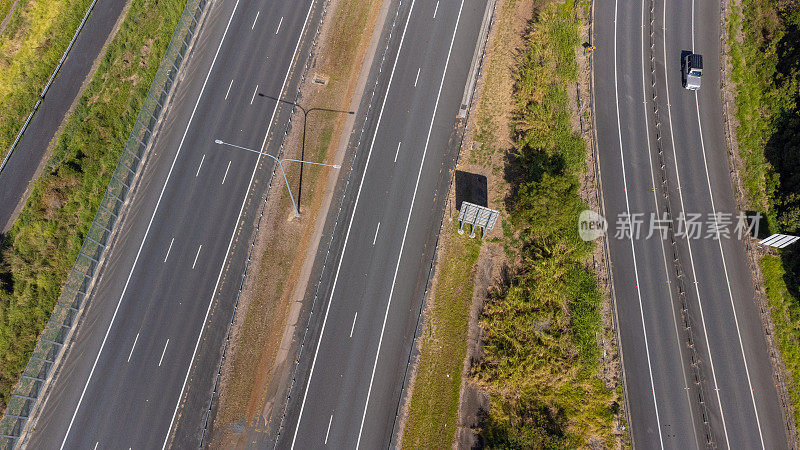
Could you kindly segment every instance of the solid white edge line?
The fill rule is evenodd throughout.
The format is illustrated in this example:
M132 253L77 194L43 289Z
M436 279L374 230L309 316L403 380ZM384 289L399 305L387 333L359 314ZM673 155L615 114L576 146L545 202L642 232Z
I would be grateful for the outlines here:
M174 236L171 240L170 244L167 251L163 262L165 263L167 260L174 242Z
M735 308L730 279L728 273L727 266L720 236L719 227L716 214L716 210L711 189L708 168L702 134L702 127L700 123L699 99L697 96L697 91L694 92L697 100L697 107L698 125L700 129L700 137L709 195L711 200L712 209L716 230L716 239L718 243L725 276L730 303L733 315L743 362L756 421L762 449L765 448L764 440L753 389L748 366L744 350L737 313Z
M737 313L735 308L731 285L724 253L720 237L719 226L717 219L715 204L711 187L701 122L699 95L695 90L695 95L698 125L706 179L716 230L716 235L726 280L728 293L736 327L737 335L744 365L750 394L760 439L762 449L765 449L765 444L752 384L749 369L744 350ZM695 45L695 0L692 0L692 50L694 53Z
M239 0L237 0L227 24L219 45L213 58L202 87L180 142L166 179L140 245L130 271L106 332L79 399L69 424L60 448L63 449L69 436L73 424L95 370L111 329L115 321L122 300L126 292L134 270L135 270L138 260L161 202L164 192L169 181L177 159L180 154L185 139L203 94L209 78L228 30L233 17L238 6Z
M656 182L652 158L652 151L647 113L647 101L646 72L645 67L646 63L645 52L645 9L646 1L642 0L641 5L642 14L641 19L641 43L640 48L642 52L642 80L643 102L645 106L644 117L648 155L654 204L656 211L659 211ZM683 354L677 317L676 316L674 306L670 307L675 333L676 345L681 361L680 365L682 373L687 404L689 409L691 419L690 422L692 427L696 448L700 448L697 431L695 424L688 379L683 361ZM662 253L662 258L664 265L664 272L668 287L670 305L675 305L675 300L671 286L669 267L663 238L660 246Z
M311 369L309 375L292 441L291 448L294 448L297 436L301 423L305 405L313 376L316 362L326 326L328 317L339 275L349 239L350 232L360 199L361 190L369 165L377 134L380 127L385 105L388 98L398 60L403 47L404 39L408 25L412 16L415 0L411 0L408 16L401 37L400 42L390 76L386 91L379 114L374 133L367 156L365 166L359 186L352 214L349 223L342 249L342 253L331 290L330 299L327 306L320 333L312 362Z
M201 161L196 172L196 173L195 177L199 177L198 176L203 164L205 156L205 154L203 154L201 160Z
M164 450L168 442L170 433L175 420L191 369L194 360L205 329L205 324L208 319L213 302L214 295L217 290L223 272L225 267L225 262L233 242L239 222L248 198L248 194L251 188L261 157L259 153L240 209L239 215L235 223L227 249L218 276L215 286L210 298L208 307L195 346L184 380L180 393L177 399L175 409L162 448ZM280 90L278 95L282 95L284 89L292 68L294 62L312 10L316 0L310 0L309 8L301 30L290 62ZM261 146L262 150L266 144L279 103L276 102Z
M714 199L711 187L701 122L699 99L699 93L695 91L695 101L699 133L707 184L716 230L716 236L724 271L731 308L733 315L743 362L758 430L762 449L765 448L764 440L756 403L748 365L742 340L738 318L736 311L729 277L720 235ZM695 0L692 0L692 34L692 50L694 53L695 45L695 24L694 20L695 10Z
M160 367L162 365L163 359L165 355L169 342L169 337L166 341L164 348L162 351L162 352L158 365Z
M130 362L130 360L134 351L136 345L138 341L139 333L137 333L133 344L130 351L129 355L127 359L127 362Z
M372 244L373 246L375 245L379 230L380 226L380 222L378 222L375 233Z
M630 233L630 240L638 300L648 367L654 410L657 423L660 448L663 450L664 446L656 393L654 383L649 344L647 337L647 330L644 315L642 297L641 291L633 237L633 233ZM614 17L614 75L616 114L618 129L620 155L623 179L623 186L625 195L626 207L628 213L630 216L630 207L624 158L622 138L619 102L618 83L617 44L618 0L615 0Z
M704 313L699 288L699 284L693 259L693 255L691 243L691 239L686 239L692 272L693 283L698 300L698 304L706 347L715 391L717 396L720 416L722 422L726 445L730 446L730 441L728 436L727 427L722 406L720 391L718 387L706 324L704 318ZM675 141L673 137L674 129L671 116L671 105L670 101L668 77L669 71L665 69L664 82L665 86L669 127L669 133L673 154L673 161L676 172L677 187L681 208L681 213L686 214L683 198L683 193L680 180L679 169L676 158L676 153ZM664 5L662 21L662 38L663 56L665 64L668 60L666 46L666 18L667 0L665 0Z
M229 162L226 169L223 179L221 184L224 185L225 182L227 177L232 160L229 160Z
M393 293L406 239L406 237L416 198L418 186L421 176L432 130L438 108L441 93L449 64L450 57L460 21L460 17L463 9L464 0L461 0L457 17L446 60L435 103L419 169L411 204L409 210L396 266L390 291L389 297L385 311L381 332L375 357L360 427L356 447L358 450L362 434L377 365L382 345L384 334L389 312L393 297Z

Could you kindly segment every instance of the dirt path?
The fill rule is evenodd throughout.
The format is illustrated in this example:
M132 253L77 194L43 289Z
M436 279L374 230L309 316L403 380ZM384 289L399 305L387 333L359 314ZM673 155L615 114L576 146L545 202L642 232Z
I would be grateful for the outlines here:
M14 0L14 1L6 15L0 23L0 35L4 31L15 9L18 4L18 0Z

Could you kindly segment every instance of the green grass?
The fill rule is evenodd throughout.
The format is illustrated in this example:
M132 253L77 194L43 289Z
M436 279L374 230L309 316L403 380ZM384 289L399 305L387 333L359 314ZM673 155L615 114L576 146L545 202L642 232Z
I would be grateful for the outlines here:
M0 87L0 111L4 111L0 118L0 159L5 155L62 55L92 0L19 0L6 28L0 36ZM0 4L0 22L4 18L13 1L3 0Z
M764 213L769 231L793 234L800 233L800 128L800 49L800 1L742 0L733 4L728 19L728 40L732 68L731 79L735 86L738 125L736 132L743 167L741 174L746 193L746 208ZM800 251L796 246L779 251L779 256L763 256L760 262L778 346L788 373L787 387L795 410L800 404L800 356L797 345L800 335L799 309ZM800 415L795 414L796 426L800 426ZM741 29L742 43L735 39Z
M579 43L574 1L543 6L526 37L527 47L521 52L515 83L514 146L506 171L516 188L510 199L508 219L504 225L506 246L519 262L508 283L488 297L480 320L484 341L484 358L473 370L473 377L490 395L492 406L482 434L490 448L582 447L598 441L609 447L615 445L614 424L620 401L618 390L606 387L600 376L600 347L596 338L603 333L600 310L603 298L594 275L585 264L594 249L594 244L581 241L576 230L578 214L587 207L579 196L579 177L585 169L586 143L572 128L567 88L577 80L575 50Z
M425 329L421 338L421 353L412 395L408 419L404 431L403 448L438 449L451 448L457 426L462 369L466 355L469 324L469 315L474 287L474 272L482 240L469 237L468 231L461 235L457 234L458 224L455 220L445 231L448 235L445 252L440 256L437 268L437 283L431 305L427 308Z
M786 273L780 258L768 255L761 258L760 265L765 282L767 298L771 313L772 320L775 326L775 339L787 371L790 376L788 382L788 389L792 404L800 406L800 386L797 382L797 377L800 373L800 305L796 299L791 296L785 281ZM795 425L800 426L796 413L795 418Z
M0 269L0 409L4 408L12 387L26 363L57 299L68 271L74 261L149 87L175 27L185 2L181 0L134 0L119 31L104 56L98 69L58 139L51 159L41 177L34 183L31 195L5 240Z
M10 10L10 9L14 2L14 0L0 0L0 24L4 20Z
M576 82L578 71L575 59L579 26L572 1L560 4L545 1L535 4L536 15L516 60L513 91L505 90L492 80L503 79L502 64L508 64L510 55L494 47L487 64L485 87L478 101L476 143L469 155L472 164L491 165L492 152L503 152L496 142L507 119L504 105L512 104L510 131L512 147L508 152L506 179L513 188L506 205L509 212L502 218L503 244L511 264L508 283L495 287L487 298L480 319L484 347L481 361L472 367L470 376L490 398L491 406L480 433L489 448L572 448L598 444L615 446L614 425L621 401L620 385L608 387L600 377L600 349L597 336L603 333L600 309L604 300L594 274L585 267L595 245L580 240L576 230L578 214L586 207L578 195L579 177L585 169L586 143L572 128L567 87ZM408 448L451 448L457 423L461 367L466 356L466 344L475 265L480 244L458 235L450 228L437 267L437 285L421 344L421 354L402 445ZM514 2L501 4L498 23L510 23L508 15L517 14ZM498 35L507 36L508 30L499 30Z

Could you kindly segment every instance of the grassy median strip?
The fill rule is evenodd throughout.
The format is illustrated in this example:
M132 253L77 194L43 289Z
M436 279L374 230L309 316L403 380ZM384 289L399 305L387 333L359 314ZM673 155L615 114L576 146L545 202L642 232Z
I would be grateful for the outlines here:
M4 157L22 125L37 101L38 97L79 25L92 0L18 0L7 25L0 36L0 85L0 109L3 113L0 117L0 160ZM3 0L0 4L0 22L4 19L14 1Z
M579 194L581 174L586 170L586 141L574 130L567 89L578 80L576 56L580 23L575 8L587 8L585 3L509 0L498 3L497 29L487 56L484 86L474 115L477 125L467 164L483 165L490 178L502 177L503 229L502 243L507 254L507 279L491 287L479 320L483 349L481 359L472 366L471 379L490 399L490 408L479 432L487 448L569 448L617 445L617 418L622 400L618 381L604 378L599 337L604 334L601 310L604 298L590 265L595 243L582 241L577 234L577 217L586 206ZM402 445L411 448L449 448L452 444L456 427L460 373L466 350L466 333L479 243L456 234L446 226L438 260L434 299L426 314L426 326L421 342L421 354ZM507 32L514 23L522 24L523 38L517 53L503 48L510 45ZM512 67L510 79L503 83L503 64ZM497 153L501 153L501 171L491 165ZM515 21L508 16L525 14ZM507 146L503 135L511 135ZM502 88L511 82L514 89Z
M185 0L133 0L123 24L106 52L98 69L60 135L44 173L34 184L31 195L4 242L0 271L0 409L4 408L12 387L26 363L58 297L66 276L75 259L147 92L168 44L184 5Z
M756 0L732 1L728 19L728 43L736 107L738 155L742 162L741 174L746 194L746 208L765 214L770 231L797 235L800 231L800 67L797 63L800 58L800 1ZM762 256L760 264L775 330L776 342L789 376L787 381L790 398L796 410L800 403L800 354L797 350L800 342L800 271L800 245L794 244L775 255ZM800 426L800 415L795 414L795 426Z
M407 422L404 431L403 448L419 448L442 449L451 447L456 429L463 366L466 355L470 307L472 303L475 267L481 246L481 240L469 237L469 231L459 236L457 220L450 224L446 224L443 230L442 251L438 258L436 287L431 303L426 310L426 323L420 344L421 353L417 369Z
M601 308L603 298L593 272L586 267L596 244L582 241L576 232L577 217L586 206L579 194L579 177L585 169L586 144L572 126L567 88L578 80L575 52L579 42L575 8L586 7L569 0L562 4L543 4L527 35L517 68L513 129L514 143L506 173L513 173L505 244L515 249L517 263L508 281L487 298L481 320L484 344L483 360L473 369L473 376L490 395L492 406L482 435L490 447L525 448L558 447L574 448L599 443L609 447L614 446L614 419L619 402L618 391L605 385L600 375L600 348L597 337L602 333Z

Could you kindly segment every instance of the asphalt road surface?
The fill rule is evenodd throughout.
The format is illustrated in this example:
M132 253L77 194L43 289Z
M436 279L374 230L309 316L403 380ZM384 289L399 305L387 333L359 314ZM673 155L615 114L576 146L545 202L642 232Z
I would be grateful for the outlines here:
M26 191L35 174L56 131L74 100L124 7L128 0L100 0L87 20L65 61L23 136L0 175L0 233L7 231L12 226L15 209L27 199Z
M302 355L297 387L289 401L285 425L277 443L278 448L385 448L390 445L406 367L432 258L432 240L438 232L442 212L441 203L448 186L447 168L454 164L451 139L486 6L486 1L415 1L403 1L380 82L386 96L376 109L377 120L370 120L370 132L358 150L364 168L353 181L355 188L348 193L354 206L341 227L344 239L339 255L329 267L319 297L324 300L312 324L314 339Z
M611 230L609 239L633 443L640 448L704 448L709 438L716 446L732 448L787 448L783 411L780 407L744 247L736 235L737 212L730 179L720 95L720 3L685 0L655 1L652 49L650 34L651 1L627 2L604 0L595 3L594 77L597 136L606 217ZM677 217L700 213L701 233L698 239L678 235L674 254L670 239L661 239L658 229L649 239L651 213L660 218L669 206L676 233L680 230ZM695 93L682 88L680 55L688 50L704 55L703 89ZM615 228L620 213L643 214L641 234L617 236ZM677 270L684 272L685 298L679 294ZM653 88L649 57L655 56L656 84ZM694 365L688 341L691 337L698 364ZM715 227L728 228L731 236L716 232ZM687 332L684 319L691 325Z
M169 445L180 448L198 447L222 342L243 268L248 233L252 233L252 218L243 219L263 194L273 161L257 154L214 144L215 138L276 154L289 112L265 96L295 96L298 74L306 59L310 39L319 23L320 1L248 1L226 0L213 2L171 106L166 115L117 242L113 244L76 336L29 440L29 448L158 448Z

